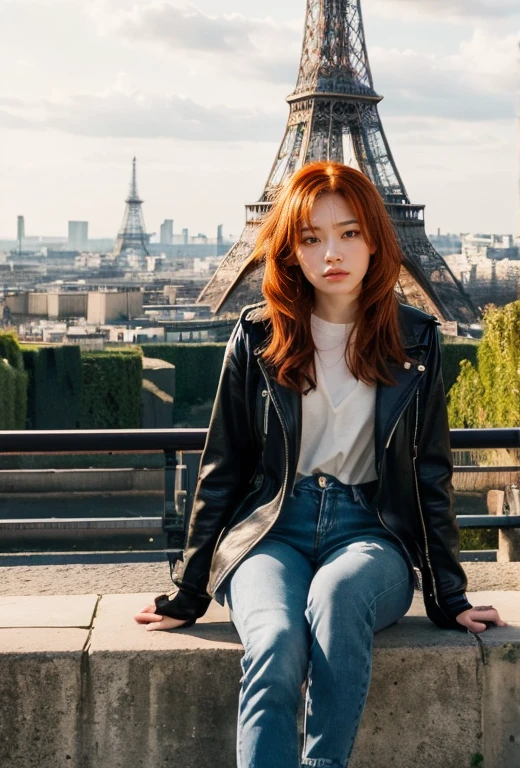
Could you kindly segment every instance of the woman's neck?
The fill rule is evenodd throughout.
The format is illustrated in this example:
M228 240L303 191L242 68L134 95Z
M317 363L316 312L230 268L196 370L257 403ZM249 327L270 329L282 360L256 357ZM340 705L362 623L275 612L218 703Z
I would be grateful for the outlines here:
M325 301L317 297L313 309L313 314L320 319L330 323L342 324L346 324L354 322L356 318L357 306L357 300L350 302L343 296L333 297L335 296L327 296Z

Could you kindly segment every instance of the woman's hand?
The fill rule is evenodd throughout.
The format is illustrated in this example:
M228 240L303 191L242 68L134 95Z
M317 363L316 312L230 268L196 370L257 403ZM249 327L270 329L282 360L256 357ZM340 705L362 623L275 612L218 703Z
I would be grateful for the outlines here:
M182 620L160 615L155 612L156 608L155 604L151 604L146 606L138 613L134 616L134 620L138 623L148 625L144 628L148 631L157 630L167 630L180 627L188 621Z
M474 633L484 632L487 628L486 622L492 622L497 626L507 626L507 623L501 620L497 610L491 606L478 606L465 610L456 617L456 621Z

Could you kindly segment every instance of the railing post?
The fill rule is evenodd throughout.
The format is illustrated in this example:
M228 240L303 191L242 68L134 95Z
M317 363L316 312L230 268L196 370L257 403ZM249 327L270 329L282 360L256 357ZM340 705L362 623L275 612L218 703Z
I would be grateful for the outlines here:
M516 562L520 561L520 527L515 529L499 529L499 543L497 555L497 562ZM505 492L505 497L507 512L505 513L515 518L520 516L520 490L517 483L507 485Z
M178 547L182 547L182 541L180 541L184 527L184 506L180 497L178 497L177 484L177 473L178 465L177 452L174 450L165 449L164 453L165 457L164 502L163 525L163 529L167 536L167 548Z

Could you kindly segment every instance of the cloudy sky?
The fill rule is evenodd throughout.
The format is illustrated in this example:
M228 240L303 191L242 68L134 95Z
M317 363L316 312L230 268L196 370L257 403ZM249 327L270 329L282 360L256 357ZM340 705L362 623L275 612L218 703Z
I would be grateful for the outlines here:
M175 229L212 234L223 221L225 233L239 234L244 223L244 203L259 199L282 135L289 110L285 100L296 82L306 0L195 0L0 0L0 213L0 237L15 237L17 214L25 214L27 234L65 235L69 219L88 219L91 237L114 236L121 222L133 155L137 155L139 186L148 231L157 232L163 218L174 218ZM379 108L391 147L412 202L425 203L427 230L513 232L518 200L518 108L520 4L517 0L362 0L365 30L376 90L385 97Z

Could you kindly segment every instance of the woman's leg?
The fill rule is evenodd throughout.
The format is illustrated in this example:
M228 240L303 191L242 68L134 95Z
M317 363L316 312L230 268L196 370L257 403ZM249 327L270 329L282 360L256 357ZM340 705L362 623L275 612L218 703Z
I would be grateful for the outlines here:
M225 592L233 620L245 649L241 664L243 673L240 692L237 731L237 768L300 768L300 755L297 724L297 713L301 698L301 687L307 676L310 635L305 613L309 588L313 574L312 565L303 554L285 542L266 540L259 543L230 576Z
M305 705L305 737L302 765L341 768L347 766L367 696L371 673L373 634L395 622L407 612L413 597L413 573L398 547L383 539L368 539L341 547L327 557L315 575L310 587L306 612L311 632L311 643L308 686Z

